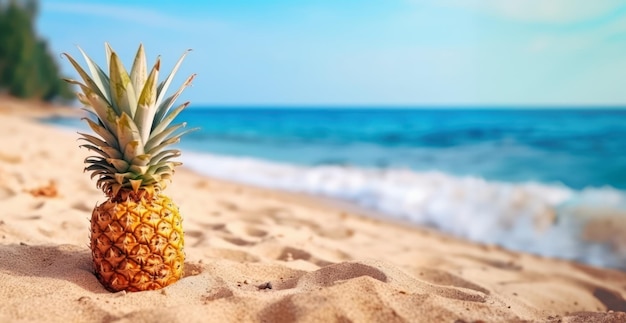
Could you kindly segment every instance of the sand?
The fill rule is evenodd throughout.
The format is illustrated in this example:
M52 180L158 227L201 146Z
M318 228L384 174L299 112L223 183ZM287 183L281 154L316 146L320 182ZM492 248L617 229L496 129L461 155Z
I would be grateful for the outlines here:
M365 215L358 210L318 198L262 189L207 178L181 167L166 191L178 204L184 217L186 251L185 278L163 290L134 293L110 293L99 284L92 272L88 237L90 212L95 205L106 199L83 170L82 161L89 153L78 148L77 135L35 122L30 118L51 113L48 107L37 108L31 103L18 104L0 99L0 277L0 322L393 322L514 322L519 321L580 322L626 322L626 273L510 251L494 246L476 244L430 230Z

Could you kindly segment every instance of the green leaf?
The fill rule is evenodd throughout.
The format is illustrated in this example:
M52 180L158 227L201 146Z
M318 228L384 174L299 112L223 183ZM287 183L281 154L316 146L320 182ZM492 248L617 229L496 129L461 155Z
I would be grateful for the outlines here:
M93 164L85 168L85 171L104 171L108 174L114 174L116 171L116 169L110 166L106 166L97 164Z
M178 157L181 155L180 151L175 149L170 149L172 150L168 150L162 151L155 155L151 158L152 164L155 164L167 157L171 156L174 157Z
M65 78L64 81L71 84L79 86L83 92L83 96L84 94L85 98L88 93L93 93L93 90L92 90L86 85L76 80L72 79ZM90 103L88 102L84 104L87 106L90 106Z
M92 179L97 176L104 176L108 175L108 171L100 170L95 170L97 171L92 171L90 175L90 179Z
M147 154L154 155L158 153L164 148L170 145L178 143L180 140L180 135L168 139L164 141L160 144L148 151L147 150Z
M131 81L134 87L135 93L141 93L142 90L146 81L147 75L147 70L145 53L144 49L143 44L140 44L138 49L132 66L130 75Z
M63 53L64 56L67 57L70 62L79 74L85 83L87 87L88 87L94 91L99 95L106 98L105 94L100 90L98 86L95 82L84 70L74 59L73 57L66 53ZM71 84L73 80L67 79L64 79ZM87 95L87 93L84 94ZM76 84L78 83L73 83Z
M92 111L85 108L81 108L81 110L82 110L88 114L88 117L86 117L94 122L97 122L97 124L103 127L105 127L101 122L99 119L99 118L96 113Z
M158 77L160 65L160 60L157 60L149 75L141 92L138 102L138 108L137 113L134 119L138 126L141 132L142 140L146 142L150 134L155 113L156 105L155 106L156 98L156 85Z
M127 172L125 173L115 173L114 176L116 182L120 184L124 184L124 179L129 179L133 177L135 175L131 172Z
M114 51L108 42L105 42L105 51L106 55L107 69L109 69L110 71L111 66L110 59L113 52L114 54Z
M144 166L148 165L151 159L151 155L147 154L142 154L137 156L131 160L131 165Z
M161 122L163 118L167 115L171 107L186 87L190 85L196 74L194 74L189 77L186 80L179 88L176 92L161 103L157 102L158 106L155 118L154 119L157 123ZM153 128L155 127L155 123L153 120Z
M112 147L117 148L119 148L117 140L115 136L105 128L104 127L97 124L93 121L87 118L83 118L82 120L86 120L91 129L102 138L105 142L109 143Z
M173 133L177 130L181 128L186 126L186 122L184 122L173 126L166 129L162 132L158 133L153 133L149 140L146 142L145 147L146 150L149 150L155 146L159 144L164 140L171 134Z
M108 158L106 160L109 164L113 165L118 172L123 172L127 171L129 167L129 163L124 160L120 159Z
M90 151L94 151L100 155L105 158L109 158L112 156L110 156L105 152L99 148L93 145L88 144L84 144L79 146L79 147L83 147L88 149Z
M83 48L77 47L83 56L87 64L95 84L99 87L98 88L103 95L104 99L110 102L111 98L109 84L110 80L107 74L81 49Z
M128 143L125 147L124 154L124 160L128 160L129 161L133 159L138 155L143 154L143 148L137 140L133 140Z
M117 138L119 143L119 147L125 147L132 141L137 141L141 143L141 139L139 131L133 120L126 113L122 113L122 114L117 120Z
M181 104L165 117L164 119L157 123L153 123L153 128L152 133L159 133L163 132L176 117L179 113L185 109L189 104L189 102L184 102L186 103Z
M82 133L78 133L84 138L79 138L79 140L83 140L88 142L98 147L108 155L108 157L115 158L122 158L122 154L120 153L118 149L112 147L107 143L103 141L96 137L86 134Z
M198 130L200 128L194 128L182 132L163 141L158 145L150 149L145 149L147 150L146 154L154 155L158 154L161 150L167 146L175 144L179 142L180 142L180 137L190 132Z
M119 115L126 113L132 118L135 114L137 106L137 97L129 76L121 61L116 53L112 52L110 59L110 87L113 105L116 105L120 112Z
M155 165L151 165L148 171L148 173L155 174L159 174L162 178L166 176L167 174L172 172L174 168L174 163L170 162L166 162L164 163L157 164Z
M82 136L83 136L83 138L79 138L79 140L84 140L90 143L99 147L108 146L108 144L100 139L96 137L92 136L88 134L82 133L79 132L78 134Z
M123 158L122 153L118 150L112 147L108 146L102 146L104 147L100 147L104 152L108 154L110 158L114 158L119 159Z
M179 151L178 153L174 154L165 155L159 159L154 158L153 161L153 163L159 164L161 163L168 162L170 159L178 157L181 155Z
M106 158L97 156L90 156L86 158L85 157L84 162L85 164L89 164L90 166L85 169L89 169L92 167L99 167L98 169L116 170L105 160L107 160Z
M98 118L105 126L110 132L114 131L116 123L116 113L110 105L103 98L92 92L86 95L86 97L90 103L90 105L93 109L93 111L97 114Z
M85 106L90 106L91 103L89 102L84 94L80 92L77 92L76 94L79 101L80 102Z
M129 171L135 174L145 174L149 167L144 165L144 166L135 165L131 165L129 168Z
M161 103L174 76L178 70L181 64L185 57L191 50L192 49L189 49L183 53L166 79L159 86L157 90L158 96L156 101L156 105L159 106Z
M78 97L85 106L92 108L92 111L86 109L82 109L94 115L95 115L102 125L110 131L113 132L114 127L114 123L110 121L115 119L113 116L115 113L104 99L97 94L90 88L83 84L77 81L69 79L66 79L67 82L73 84L80 86L84 94L84 95Z

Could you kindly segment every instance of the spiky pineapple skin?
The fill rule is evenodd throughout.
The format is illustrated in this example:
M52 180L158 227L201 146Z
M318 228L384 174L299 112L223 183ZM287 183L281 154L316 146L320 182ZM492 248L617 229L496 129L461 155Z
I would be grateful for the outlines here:
M110 199L95 207L91 219L91 247L95 274L104 287L110 291L127 291L131 292L160 289L177 281L182 277L185 255L183 250L184 242L182 219L178 208L169 197L160 194L155 196L130 196L121 201Z

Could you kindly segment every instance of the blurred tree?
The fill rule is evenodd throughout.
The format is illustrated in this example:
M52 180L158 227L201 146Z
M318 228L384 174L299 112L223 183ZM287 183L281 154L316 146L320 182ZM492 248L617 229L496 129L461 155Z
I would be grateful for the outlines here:
M59 69L48 49L47 43L36 35L35 24L38 8L37 0L0 0L0 91L22 98L34 98L49 101L57 99L66 100L73 98L70 88L61 78L59 74Z

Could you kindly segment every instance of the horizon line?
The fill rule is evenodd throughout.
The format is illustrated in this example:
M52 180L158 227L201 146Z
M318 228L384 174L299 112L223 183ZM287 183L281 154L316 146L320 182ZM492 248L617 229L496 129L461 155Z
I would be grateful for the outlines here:
M290 109L294 108L309 109L483 109L487 110L492 109L528 109L551 109L555 110L564 109L608 109L615 110L626 109L626 104L527 104L311 104L307 103L285 104L271 104L261 103L257 104L251 103L239 104L193 103L189 105L188 109L201 108L224 108L243 109L247 108L254 109L272 108L279 109Z

